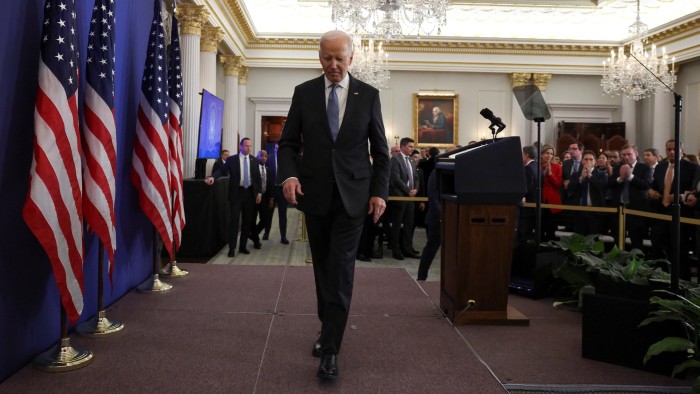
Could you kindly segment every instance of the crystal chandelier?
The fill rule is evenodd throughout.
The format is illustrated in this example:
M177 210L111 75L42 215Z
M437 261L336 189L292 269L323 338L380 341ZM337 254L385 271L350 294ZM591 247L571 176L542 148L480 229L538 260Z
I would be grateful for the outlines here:
M423 35L431 35L435 30L439 35L441 29L446 23L446 11L452 0L328 0L332 10L331 18L337 27L353 34L366 34L389 41L393 38L399 38L405 35L415 35L419 37Z
M360 35L353 36L353 44L354 52L352 64L350 70L353 76L379 89L388 87L388 82L390 77L390 73L388 69L388 54L383 50L381 41L376 47L373 39L369 39L365 47Z
M643 41L649 27L640 20L640 1L637 0L637 15L636 22L629 27L629 32L632 37L629 52L631 56L625 56L624 47L619 47L617 57L612 49L610 57L603 62L603 77L600 83L605 93L613 95L623 94L631 99L638 100L654 94L659 87L667 91L665 84L671 89L676 81L674 69L675 63L675 56L672 60L671 68L668 67L668 58L665 48L662 48L662 56L657 58L657 50L655 44L651 45L650 52L645 52Z

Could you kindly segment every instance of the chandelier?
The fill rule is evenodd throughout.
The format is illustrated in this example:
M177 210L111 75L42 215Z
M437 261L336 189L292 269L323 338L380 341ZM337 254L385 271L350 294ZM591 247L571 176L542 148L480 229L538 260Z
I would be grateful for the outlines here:
M613 95L623 94L632 99L637 100L648 97L654 94L659 87L666 91L674 85L676 78L674 70L675 62L675 56L671 62L671 68L668 67L668 57L663 47L661 57L657 57L657 49L654 43L651 47L650 52L646 52L643 44L645 36L648 30L648 26L640 20L640 1L637 0L637 15L636 22L629 27L629 32L632 37L629 51L630 56L625 55L624 46L618 48L617 57L614 50L611 50L610 57L603 62L603 77L600 83L605 93Z
M419 37L423 35L431 35L435 30L439 35L442 28L446 23L446 11L452 0L328 0L332 10L331 18L338 28L354 34L366 34L389 41L393 38L400 38L405 35L415 35Z
M360 35L353 36L353 44L354 52L352 64L350 70L353 76L379 89L388 87L388 82L390 77L390 73L388 69L388 54L383 50L381 41L376 47L373 39L369 39L366 46L363 46L363 42Z

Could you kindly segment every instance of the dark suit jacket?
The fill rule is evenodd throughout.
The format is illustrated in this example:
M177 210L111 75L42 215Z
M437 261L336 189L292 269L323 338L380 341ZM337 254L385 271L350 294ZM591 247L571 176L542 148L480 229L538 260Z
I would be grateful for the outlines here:
M263 200L267 200L273 196L274 180L274 176L270 170L270 166L269 168L266 164L265 168L266 178L265 192L262 196ZM262 191L262 171L261 174L261 193ZM260 171L260 166L258 166L258 170Z
M389 196L395 196L408 197L410 189L407 185L409 177L408 171L406 169L405 160L402 154L400 154L391 158L391 170L389 188ZM415 161L409 157L409 163L410 161L414 182L414 189L420 190L421 177L417 171Z
M283 181L291 177L299 178L304 195L297 198L298 208L304 212L317 215L326 215L330 208L333 182L337 184L346 212L353 217L367 215L369 196L375 196L388 200L389 161L388 148L383 124L378 90L350 76L345 113L336 141L333 141L326 113L324 75L296 86L286 123L279 142L278 157L278 180ZM303 147L303 156L301 160L296 159ZM370 162L370 152L374 160Z
M227 159L224 166L220 167L217 171L212 173L212 177L216 178L229 175L229 189L228 198L230 202L234 202L238 198L239 188L241 181L241 174L239 154L235 154ZM255 195L260 194L262 189L261 178L258 161L253 155L249 155L249 161L251 176L251 184Z
M562 190L561 197L562 203L572 205L577 205L577 202L575 200L575 194L574 190L570 188L564 189L563 186L563 181L571 181L572 175L571 173L574 161L573 159L569 159L562 162ZM579 172L581 169L583 163L579 162Z
M220 158L216 159L212 167L212 175L216 172L224 165L224 161Z
M654 207L656 212L667 214L671 214L671 206L665 208L662 203L663 193L665 185L665 178L669 165L669 161L664 161L657 165L653 174L653 180L651 184L651 188L657 191L662 196L660 200L654 202ZM680 190L679 194L689 190L693 190L693 181L697 172L699 167L695 164L686 160L680 160ZM693 217L693 209L685 206L686 205L681 205L681 216ZM679 172L675 172L673 181L674 183Z
M608 175L606 170L594 169L590 178L581 182L579 180L583 168L581 167L576 177L571 177L570 181L569 188L573 190L576 201L580 206L581 204L583 193L588 193L587 198L590 197L591 206L598 207L605 207L605 194L608 182ZM586 192L586 181L588 182L588 189Z
M632 170L634 176L629 185L629 201L627 206L632 209L646 211L650 211L650 205L647 191L650 186L650 180L652 177L652 172L650 167L638 160ZM621 165L613 168L613 174L608 181L609 186L614 187L614 192L613 197L614 201L619 202L624 188L624 183L618 183L617 180L619 178Z

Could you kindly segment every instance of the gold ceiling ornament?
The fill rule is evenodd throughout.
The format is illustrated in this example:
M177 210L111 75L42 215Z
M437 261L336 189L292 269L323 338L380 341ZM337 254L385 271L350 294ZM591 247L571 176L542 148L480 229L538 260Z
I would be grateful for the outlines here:
M537 86L541 91L545 91L547 87L548 82L552 79L552 74L550 73L534 73L533 72L532 77L533 84Z
M204 6L197 5L183 4L176 7L176 14L178 19L180 31L181 34L201 35L201 30L209 15L209 13Z
M532 75L531 73L511 73L509 76L511 83L511 87L514 88L520 86L528 85L530 83Z
M208 26L204 26L201 28L200 49L201 52L212 52L217 53L218 45L224 37L224 32L220 27Z
M238 76L240 68L243 64L242 60L240 56L230 55L219 55L219 61L223 64L226 77L227 76Z
M239 84L246 84L247 82L249 68L247 66L241 65L240 64L238 75L238 80Z

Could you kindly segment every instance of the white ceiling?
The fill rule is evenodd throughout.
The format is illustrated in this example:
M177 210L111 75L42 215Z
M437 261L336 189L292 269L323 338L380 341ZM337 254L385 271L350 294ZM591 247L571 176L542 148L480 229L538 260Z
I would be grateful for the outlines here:
M628 28L636 19L636 0L507 0L475 1L454 0L448 10L447 23L439 37L427 37L442 39L465 39L511 41L548 41L604 44L625 42L628 37ZM294 37L317 36L336 27L331 21L331 9L326 0L238 0L257 37ZM651 33L666 29L676 24L698 17L700 13L700 0L641 0L641 20L648 25Z

